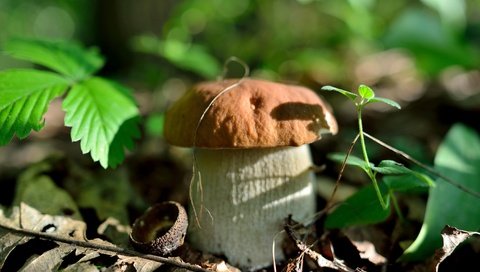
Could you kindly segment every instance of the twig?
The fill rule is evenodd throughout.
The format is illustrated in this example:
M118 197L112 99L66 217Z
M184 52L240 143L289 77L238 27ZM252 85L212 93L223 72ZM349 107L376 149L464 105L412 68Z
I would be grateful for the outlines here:
M357 134L353 141L352 142L344 159L342 163L340 171L337 177L333 191L330 197L324 210L329 210L332 206L333 200L336 193L340 184L341 179L343 175L343 173L346 167L346 163L349 156L353 150L354 147L356 143L359 138L360 134Z
M426 170L430 173L446 181L452 185L465 192L480 199L480 192L473 191L464 186L456 181L448 177L437 171L433 168L413 158L404 152L399 150L372 136L364 132L365 137L366 136L378 144L395 153L401 156L405 159L417 165Z
M122 255L131 256L149 260L162 263L167 264L192 271L199 272L211 272L211 271L192 264L181 262L172 258L163 257L149 254L142 254L132 250L115 246L104 245L96 243L86 241L76 240L71 238L63 237L58 235L39 232L34 231L26 229L21 229L1 224L0 223L0 227L14 233L20 234L26 236L36 237L62 243L69 244L81 247L94 249L97 250L103 250L113 252Z

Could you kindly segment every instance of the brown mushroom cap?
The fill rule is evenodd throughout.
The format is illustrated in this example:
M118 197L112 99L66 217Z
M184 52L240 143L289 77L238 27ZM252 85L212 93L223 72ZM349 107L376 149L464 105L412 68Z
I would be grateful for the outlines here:
M184 147L223 148L256 148L286 146L298 146L310 143L321 138L321 133L329 132L333 134L337 132L337 123L328 105L323 101L311 90L304 87L288 85L255 79L246 78L241 80L234 79L212 82L206 82L195 85L166 112L164 132L166 140L171 144ZM237 83L239 83L220 96L206 113L200 124L196 138L196 143L193 142L196 128L202 114L218 93Z

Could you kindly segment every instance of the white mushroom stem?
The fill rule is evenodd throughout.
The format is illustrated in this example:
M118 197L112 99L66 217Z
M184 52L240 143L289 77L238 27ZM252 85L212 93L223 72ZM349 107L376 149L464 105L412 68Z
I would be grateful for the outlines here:
M201 181L196 179L192 187L192 201L196 208L197 218L192 210L189 214L190 230L189 239L195 247L208 252L225 255L230 263L243 269L250 270L272 265L272 245L275 235L281 231L286 217L291 213L294 219L301 221L312 217L315 211L315 197L312 189L314 176L310 168L312 164L310 153L307 144L299 147L289 147L254 149L196 149L197 169L201 174ZM281 248L282 239L276 239L276 260L281 260L283 256ZM197 187L201 182L201 190ZM200 228L196 223L198 218Z

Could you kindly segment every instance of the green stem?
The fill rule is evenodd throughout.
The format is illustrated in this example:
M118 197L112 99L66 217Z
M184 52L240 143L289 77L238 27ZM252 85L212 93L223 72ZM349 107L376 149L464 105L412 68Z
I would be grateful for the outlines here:
M391 189L389 192L389 193L394 209L396 212L400 221L404 222L405 220L405 219L401 211L397 200L395 195Z
M369 166L370 166L370 164L366 147L364 137L363 131L362 114L362 107L360 104L357 108L358 118L358 124L360 140L363 156L366 163L368 167L367 168L367 174L372 181L375 190L378 198L383 209L384 209L388 208L382 196L378 183L374 174Z

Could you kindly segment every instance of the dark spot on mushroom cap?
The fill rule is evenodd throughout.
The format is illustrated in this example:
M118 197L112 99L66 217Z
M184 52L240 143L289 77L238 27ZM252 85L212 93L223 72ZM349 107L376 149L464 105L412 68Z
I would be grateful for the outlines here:
M273 118L280 121L299 120L310 121L306 128L309 130L316 133L322 129L328 129L329 126L325 119L324 110L320 105L314 104L310 104L293 102L291 103L284 103L274 108L270 113Z

